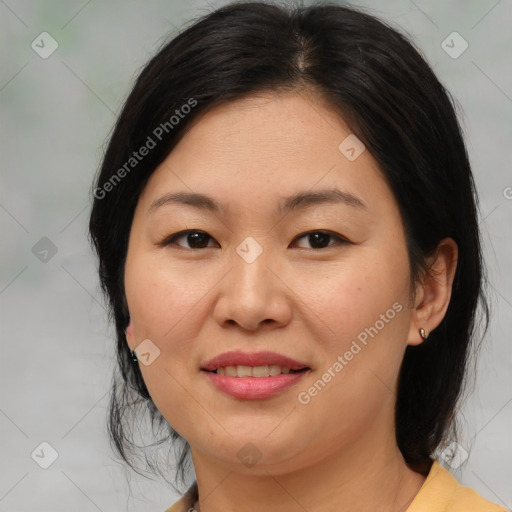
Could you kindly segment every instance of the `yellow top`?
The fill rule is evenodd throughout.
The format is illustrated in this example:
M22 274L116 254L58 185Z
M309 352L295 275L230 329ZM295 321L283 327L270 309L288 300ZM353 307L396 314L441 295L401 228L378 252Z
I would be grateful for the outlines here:
M436 461L434 461L426 480L406 512L508 512L504 508L486 500L475 491L467 487L460 485L454 477ZM183 497L164 512L196 512L194 506L197 489L195 481Z

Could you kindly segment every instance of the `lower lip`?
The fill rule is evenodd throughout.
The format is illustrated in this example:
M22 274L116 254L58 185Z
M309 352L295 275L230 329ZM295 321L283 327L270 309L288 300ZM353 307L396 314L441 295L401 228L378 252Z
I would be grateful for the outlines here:
M274 396L284 391L299 382L309 371L308 370L296 373L284 374L268 377L237 377L223 376L215 373L202 370L217 389L236 398L248 400L255 400L269 398Z

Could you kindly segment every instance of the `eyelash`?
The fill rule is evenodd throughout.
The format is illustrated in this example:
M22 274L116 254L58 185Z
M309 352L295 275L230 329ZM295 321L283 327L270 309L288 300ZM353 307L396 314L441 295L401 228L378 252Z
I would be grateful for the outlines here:
M166 237L161 243L157 244L161 247L165 247L174 245L189 250L198 250L212 247L210 246L202 247L198 248L186 247L181 246L175 243L176 240L192 233L200 233L206 235L211 240L215 240L207 233L200 230L185 230ZM313 230L301 234L294 238L293 242L309 235L321 233L320 234L328 236L336 240L338 244L350 244L350 241L338 234L327 230ZM336 244L329 244L328 246L320 248L307 248L301 247L301 249L308 249L317 251L331 247Z

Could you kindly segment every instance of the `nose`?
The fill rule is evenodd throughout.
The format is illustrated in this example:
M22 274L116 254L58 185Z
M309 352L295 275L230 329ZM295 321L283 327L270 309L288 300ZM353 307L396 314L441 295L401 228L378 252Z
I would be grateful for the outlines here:
M276 264L271 262L271 257L263 252L255 261L249 262L245 260L236 253L233 258L233 268L219 284L218 297L213 312L215 321L222 327L236 326L249 331L256 331L263 328L270 329L286 326L290 321L292 316L292 295L288 287L279 276Z

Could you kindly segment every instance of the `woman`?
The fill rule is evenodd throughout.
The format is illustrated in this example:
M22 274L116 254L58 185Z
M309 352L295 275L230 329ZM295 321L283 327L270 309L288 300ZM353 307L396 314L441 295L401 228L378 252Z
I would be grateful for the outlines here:
M483 272L473 177L452 102L422 57L402 35L371 16L346 7L324 4L307 8L245 3L228 5L199 20L161 49L141 72L114 128L95 187L90 233L99 257L101 283L109 300L116 327L120 377L112 389L109 429L114 446L129 464L132 448L127 413L140 405L167 434L181 449L177 474L184 476L189 454L197 479L182 499L168 511L275 510L504 511L458 483L434 458L448 445L474 331L478 302L487 308L482 292Z

